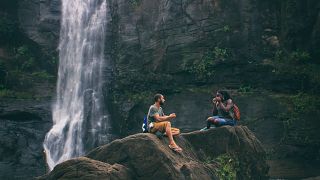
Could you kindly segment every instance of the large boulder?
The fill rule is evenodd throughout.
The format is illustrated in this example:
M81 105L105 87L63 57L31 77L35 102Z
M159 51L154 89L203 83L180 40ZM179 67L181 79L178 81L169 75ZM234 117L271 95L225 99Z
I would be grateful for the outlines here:
M123 172L124 176L107 176L116 179L121 179L125 177L128 179L220 179L226 177L240 179L265 179L268 171L268 167L265 160L265 153L259 141L247 127L242 126L232 127L227 126L206 131L196 131L175 137L176 141L183 149L183 153L177 153L171 150L168 146L168 139L164 137L158 137L153 134L138 134L129 136L125 138L116 140L107 145L101 146L93 150L86 155L87 158L79 158L67 161L55 167L53 171L48 174L41 177L40 179L46 179L54 177L57 179L71 178L88 179L89 175L95 174L95 178L103 178L108 173L101 173L101 177L97 175L103 171L104 166L106 171L112 167L117 166L119 171ZM76 172L81 171L81 178Z
M54 171L47 176L39 179L53 180L56 179L97 179L132 179L132 176L129 169L128 169L122 165L118 164L114 164L112 165L84 157L80 157L80 158L70 160L57 166Z

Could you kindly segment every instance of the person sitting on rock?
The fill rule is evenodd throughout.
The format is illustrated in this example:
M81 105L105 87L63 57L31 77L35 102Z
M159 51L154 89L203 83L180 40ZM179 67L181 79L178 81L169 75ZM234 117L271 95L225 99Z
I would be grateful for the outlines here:
M171 113L169 116L165 115L162 109L161 105L163 105L165 101L164 96L160 94L156 94L154 97L154 104L150 106L147 117L149 126L149 132L154 133L158 132L163 133L168 136L169 140L169 148L177 152L181 152L182 150L175 142L173 138L173 136L180 134L180 130L176 128L172 128L171 125L170 121L176 117L176 113Z
M217 90L216 97L212 99L213 105L213 116L208 118L207 119L206 121L208 126L200 130L205 130L210 129L211 125L213 125L217 127L227 125L233 126L236 125L235 115L233 110L233 106L234 104L228 92L226 91Z

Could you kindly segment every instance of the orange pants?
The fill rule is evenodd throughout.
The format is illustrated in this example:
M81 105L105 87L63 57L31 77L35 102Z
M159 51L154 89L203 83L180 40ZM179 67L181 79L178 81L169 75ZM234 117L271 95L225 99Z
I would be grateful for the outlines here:
M162 122L155 122L153 123L154 125L150 130L151 133L156 133L158 131L162 133L165 133L166 132L166 128L167 128L169 122L168 121L164 121ZM175 128L171 127L171 131L181 131L177 128Z

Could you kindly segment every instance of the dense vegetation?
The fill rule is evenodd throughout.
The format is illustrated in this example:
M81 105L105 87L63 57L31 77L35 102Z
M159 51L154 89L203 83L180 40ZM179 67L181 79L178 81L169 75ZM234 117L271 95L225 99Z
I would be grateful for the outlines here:
M49 53L42 50L38 45L27 38L20 29L16 12L17 1L2 1L0 7L1 7L0 26L0 97L30 98L37 96L37 88L44 87L44 84L53 84L55 81L57 62L57 55L53 50Z

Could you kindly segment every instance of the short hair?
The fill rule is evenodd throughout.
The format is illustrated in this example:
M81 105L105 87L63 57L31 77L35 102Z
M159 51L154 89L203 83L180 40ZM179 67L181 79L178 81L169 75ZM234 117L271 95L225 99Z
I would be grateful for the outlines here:
M162 95L163 96L162 94L156 94L154 97L154 102L157 102L159 98L160 100Z

